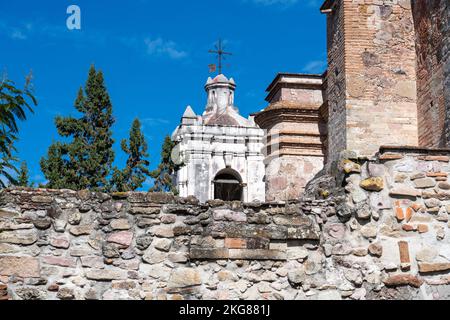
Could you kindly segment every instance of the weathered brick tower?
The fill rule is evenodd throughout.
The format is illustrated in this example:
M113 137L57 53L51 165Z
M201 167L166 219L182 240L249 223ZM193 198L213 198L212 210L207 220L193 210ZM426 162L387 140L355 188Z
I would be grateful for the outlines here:
M327 15L327 33L328 57L327 88L326 94L329 108L328 139L329 160L333 161L338 156L340 151L347 149L356 151L362 156L369 156L375 154L381 145L418 145L415 34L410 0L394 0L384 1L368 0L364 1L348 0L326 0L320 10Z
M450 147L450 134L449 130L450 106L450 4L448 0L413 0L412 5L416 37L417 65L418 122L419 145L429 147Z

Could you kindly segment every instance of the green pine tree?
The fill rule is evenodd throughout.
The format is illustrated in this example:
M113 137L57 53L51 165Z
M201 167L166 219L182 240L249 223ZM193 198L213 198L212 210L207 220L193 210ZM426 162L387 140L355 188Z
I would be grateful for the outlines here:
M57 117L55 121L58 132L62 137L73 139L69 142L55 142L48 150L47 158L41 158L41 168L48 182L47 188L67 188L76 190L87 189L98 191L109 191L109 185L108 178L111 172L114 159L113 142L111 128L114 122L112 114L112 105L104 82L103 73L95 70L95 66L91 66L84 90L80 88L75 104L76 110L81 113L81 117L77 118L69 117Z
M154 186L149 191L156 192L171 192L177 194L178 192L174 184L173 179L175 173L181 166L176 164L172 161L171 155L172 151L176 144L171 140L170 136L166 136L164 142L162 146L161 157L161 162L156 170L151 172L151 177L154 178Z
M18 177L17 180L17 186L24 187L30 187L31 185L29 177L29 173L28 169L27 164L24 160L21 164Z
M151 176L148 167L150 162L144 158L148 157L147 149L148 147L144 135L141 131L141 124L139 120L135 119L130 130L129 141L124 138L121 142L121 148L128 156L126 166L122 171L115 167L111 183L113 186L114 190L121 192L132 191L141 188L147 177Z

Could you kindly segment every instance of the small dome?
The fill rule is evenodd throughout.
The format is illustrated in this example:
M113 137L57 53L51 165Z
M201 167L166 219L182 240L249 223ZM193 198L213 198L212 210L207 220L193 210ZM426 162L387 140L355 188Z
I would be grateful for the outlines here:
M213 82L218 83L218 82L223 83L227 83L229 82L228 78L223 75L224 74L220 74L216 76L213 80Z

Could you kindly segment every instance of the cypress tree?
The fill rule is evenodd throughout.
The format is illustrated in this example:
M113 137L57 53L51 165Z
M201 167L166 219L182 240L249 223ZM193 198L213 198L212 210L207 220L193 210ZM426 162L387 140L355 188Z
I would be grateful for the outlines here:
M111 128L114 122L112 114L112 105L104 82L103 73L95 70L95 66L91 66L84 90L80 87L75 103L76 110L82 115L78 118L68 117L57 117L55 121L58 132L62 137L73 139L69 142L58 142L49 147L47 158L41 158L41 168L48 182L48 187L55 188L68 188L76 190L87 189L98 191L109 191L108 178L111 172L114 159L113 142Z
M27 164L24 160L21 164L19 172L19 175L17 179L17 185L23 187L27 187L31 186L29 179L29 173L28 169Z
M156 192L171 192L177 194L178 192L175 185L173 180L175 172L179 169L180 165L177 165L172 161L171 154L175 144L171 139L170 136L166 136L164 142L162 146L161 157L161 161L157 169L151 172L151 177L154 178L154 186L149 191Z
M149 175L150 177L149 161L145 159L148 155L147 151L148 147L144 135L141 131L141 124L139 120L135 119L130 130L129 140L123 139L121 142L121 148L128 156L126 167L122 170L115 168L114 171L111 183L113 186L114 190L121 192L129 191L133 191L141 187Z

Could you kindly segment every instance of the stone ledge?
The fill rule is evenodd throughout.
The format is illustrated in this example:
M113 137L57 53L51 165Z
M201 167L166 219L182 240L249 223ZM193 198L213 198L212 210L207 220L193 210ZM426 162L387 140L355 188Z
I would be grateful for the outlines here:
M450 156L450 148L429 148L414 146L380 146L379 150L379 154L381 155L385 153L395 153L408 154L412 154L437 155L441 155Z

